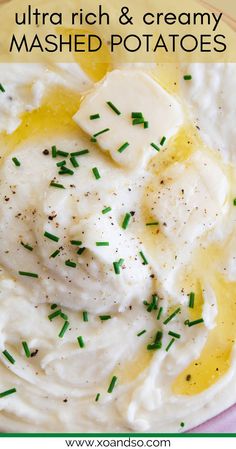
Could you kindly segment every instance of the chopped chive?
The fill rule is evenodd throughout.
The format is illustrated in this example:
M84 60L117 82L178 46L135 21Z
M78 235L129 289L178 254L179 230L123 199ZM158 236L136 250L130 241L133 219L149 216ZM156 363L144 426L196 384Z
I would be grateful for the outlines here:
M85 344L82 336L79 336L77 339L77 340L79 344L80 348L84 348L85 346Z
M28 277L37 278L39 277L38 274L29 272L19 271L18 273L19 275Z
M169 343L166 348L166 352L168 352L170 348L173 344L175 342L175 338L172 338L170 342Z
M56 305L55 303L51 305L51 310L53 310L57 308L58 307L57 304Z
M113 264L114 270L117 275L120 274L120 269L123 265L125 261L123 258L120 258L118 262L116 261L117 262L113 262Z
M12 160L15 166L19 167L21 164L19 160L15 157L13 157Z
M115 274L119 275L120 273L120 269L122 266L124 262L124 259L120 259L120 261L113 262L113 266Z
M151 143L151 145L155 150L159 152L160 150L160 149L155 143Z
M194 321L191 322L187 320L188 322L188 324L186 324L190 327L192 327L193 326L204 322L204 320L205 319L202 318L198 319Z
M145 123L145 121L143 117L141 118L137 118L133 119L133 123L132 121L133 126L143 124Z
M51 150L52 148L52 158L56 158L57 156L57 149L55 145L53 146L52 146Z
M76 240L72 240L71 239L70 244L76 246L81 246L82 245L82 241Z
M164 321L164 325L168 324L180 311L182 309L178 308Z
M184 421L183 423L182 421L180 424L181 427L184 427L185 425Z
M85 150L76 151L78 152L73 152L70 154L72 157L76 157L84 155L89 153L89 150L87 149L83 149Z
M4 93L5 91L5 90L2 84L0 82L0 91Z
M150 344L147 345L147 349L150 350L154 350L161 349L162 345L162 343L163 342L160 341Z
M63 338L69 326L70 325L68 321L65 321L65 322L58 336L60 337L58 338Z
M132 112L131 117L134 119L139 118L143 118L143 114L140 112Z
M120 264L117 262L113 262L113 266L115 274L119 275L120 273Z
M111 101L108 101L107 104L117 115L121 115L121 113Z
M233 201L233 205L236 206L236 197Z
M110 212L112 209L111 207L107 207L102 210L102 214L106 214Z
M126 142L122 145L121 146L117 151L120 153L124 152L126 148L130 145L128 142Z
M149 222L151 223L146 223L146 226L158 226L159 224L159 222Z
M126 213L126 214L124 218L122 223L122 227L123 229L127 229L128 226L131 218L131 214L130 213Z
M89 312L85 311L83 313L83 320L84 322L88 322L88 313Z
M66 321L68 320L68 316L63 312L61 312L60 317Z
M22 344L26 357L29 358L31 357L31 353L27 343L26 341L23 341Z
M90 120L93 120L100 119L100 114L92 114L94 115L90 115Z
M177 333L170 331L169 330L168 335L169 335L173 337L178 339L181 338L181 335Z
M112 393L117 381L117 377L115 376L114 375L110 383L109 387L107 391L108 393Z
M48 314L48 319L51 321L56 318L56 317L61 316L62 311L60 310L62 309L59 309L57 310L51 314L49 316Z
M154 343L157 343L162 340L163 336L163 332L161 331L157 331Z
M154 305L154 310L157 310L158 306L157 308L159 299L158 295L154 294L152 296L152 302Z
M159 320L161 316L163 311L163 307L160 307L160 308L157 315L157 320Z
M143 303L146 307L147 306L150 304L145 300L144 299Z
M53 181L51 181L50 186L53 187L62 189L66 189L65 188L62 184L57 183Z
M59 237L56 236L46 231L45 230L44 237L45 237L55 242L58 242L59 241Z
M78 168L79 166L79 164L75 157L76 156L71 156L70 159L70 161L72 165L74 168Z
M93 173L96 180L98 180L102 177L101 176L97 168L98 167L94 167L92 170Z
M16 388L12 388L12 389L7 390L1 393L0 394L0 398L1 398L5 397L14 393L16 393Z
M29 244L25 244L22 242L21 241L21 245L26 249L30 251L33 251L33 246L32 248Z
M195 294L196 293L192 292L189 294L189 308L194 308Z
M103 316L99 316L100 320L102 321L106 321L112 318L110 315L101 315Z
M64 160L62 161L61 161L56 164L58 166L56 167L61 167L65 165L66 165L66 161Z
M69 153L64 151L58 150L57 151L57 156L66 157L68 157Z
M109 128L105 128L107 129L104 129L94 134L92 137L95 138L111 130Z
M15 360L7 350L5 350L2 352L3 354L11 364L15 364Z
M150 312L153 310L157 310L157 305L158 299L159 299L157 295L152 295L152 301L149 305L148 303L147 311Z
M96 246L99 247L109 246L109 242L96 242Z
M188 74L186 75L184 75L183 78L185 80L192 80L192 76Z
M166 137L164 136L163 136L160 142L160 145L163 146L166 141Z
M149 122L148 121L144 121L144 129L148 129L149 127Z
M153 310L153 303L148 304L150 303L148 303L147 311L150 312Z
M98 402L100 397L100 393L99 393L96 395L95 402Z
M77 264L74 262L70 260L66 260L68 261L65 261L65 265L72 268L76 268Z
M74 171L64 166L62 166L60 171L59 172L60 175L71 175L71 177L74 173Z
M96 143L97 143L97 139L95 137L91 137L91 142Z
M163 335L162 331L157 331L154 342L152 344L148 344L147 347L148 350L154 350L161 349L162 345L162 341Z
M84 247L80 248L77 252L78 255L82 255L83 253L86 249L87 248Z
M57 250L49 256L51 257L49 258L55 258L60 254L60 250L59 249Z
M139 337L143 335L143 334L147 332L148 331L144 330L140 332L136 335Z
M142 251L140 252L139 253L139 254L141 257L143 261L143 265L148 265L148 262L145 256Z

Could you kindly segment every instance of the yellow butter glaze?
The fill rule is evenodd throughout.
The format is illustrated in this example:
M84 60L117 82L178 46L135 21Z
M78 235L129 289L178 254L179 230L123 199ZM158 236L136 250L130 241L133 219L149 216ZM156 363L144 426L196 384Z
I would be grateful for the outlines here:
M216 267L222 253L222 248L218 245L213 245L207 249L198 251L196 262L198 270L202 272L202 278L209 282L216 295L218 311L216 322L216 326L210 332L206 343L199 358L195 360L182 372L178 375L173 384L173 391L175 394L188 395L194 395L200 393L211 386L228 371L231 363L231 356L236 337L236 282L230 282L225 280L217 271ZM197 309L191 319L198 319L201 315Z
M116 370L116 374L122 384L129 383L135 380L149 365L154 354L149 351L147 351L145 343L144 342L143 348L137 352L135 358L118 366Z
M175 94L179 92L180 69L179 65L170 63L168 64L161 63L157 64L156 69L153 73L153 78L165 89L170 93Z
M79 108L80 102L80 95L72 91L59 87L57 87L46 93L41 106L38 109L22 114L21 119L21 123L17 129L12 134L2 133L0 136L0 150L2 156L6 156L16 149L20 145L26 141L32 139L32 141L40 136L51 137L51 136L66 133L78 133L78 127L73 120L73 116Z
M74 61L78 63L83 71L95 82L100 81L107 73L111 68L111 56L110 58L108 47L104 41L101 50L97 53L87 53L89 52L82 53L78 53L80 52L74 54ZM97 31L92 28L88 29L82 28L73 29L63 28L59 28L58 32L63 34L66 42L70 35L85 35L85 38L82 38L86 45L83 47L87 48L87 36L94 33L98 35Z

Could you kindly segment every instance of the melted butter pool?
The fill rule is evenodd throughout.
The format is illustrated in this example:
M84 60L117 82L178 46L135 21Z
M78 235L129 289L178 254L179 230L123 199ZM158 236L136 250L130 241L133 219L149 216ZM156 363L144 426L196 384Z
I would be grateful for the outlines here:
M34 139L40 136L50 136L66 133L78 133L78 127L74 122L72 118L75 113L78 109L80 104L81 97L73 91L68 90L57 87L52 90L45 95L42 105L37 109L23 114L21 117L21 125L11 134L2 133L0 136L0 148L2 148L2 155L7 156L24 142L30 139Z
M99 52L94 58L94 53L87 53L89 52L82 53L78 53L80 52L74 54L74 59L80 66L83 71L95 82L100 81L107 73L111 68L111 58L108 47L103 40L103 45ZM65 28L59 28L58 31L62 33L65 39L65 41L68 40L70 35L80 34L85 35L85 39L86 47L87 48L88 35L93 33L98 34L96 30L91 27L89 30L84 28L71 29ZM102 62L106 60L108 62Z
M118 366L116 370L117 377L118 377L121 383L125 384L134 381L149 365L152 359L153 355L151 352L146 350L146 347L144 342L144 348L139 351L136 355L135 358Z
M220 259L222 249L218 246L214 245L206 250L200 250L196 261L200 267L201 264L202 278L207 277L215 293L217 301L218 313L216 320L216 326L210 332L206 343L199 358L193 361L175 380L173 384L173 391L175 394L188 395L195 395L207 389L217 382L229 370L231 363L231 356L236 337L236 282L228 282L215 270L215 262Z

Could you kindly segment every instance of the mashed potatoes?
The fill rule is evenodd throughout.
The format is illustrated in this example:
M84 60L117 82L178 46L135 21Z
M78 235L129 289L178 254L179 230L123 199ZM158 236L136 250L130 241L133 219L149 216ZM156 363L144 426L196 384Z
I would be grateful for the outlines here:
M229 92L235 89L234 65L197 65L181 67L131 66L114 67L97 83L76 64L47 67L40 65L1 65L0 144L1 154L0 177L0 311L1 346L0 365L0 393L1 431L50 432L133 431L162 432L187 430L220 412L236 401L234 340L236 324L235 240L234 233L236 210L234 204L236 176L234 150L234 103ZM188 82L182 78L187 73L193 76Z

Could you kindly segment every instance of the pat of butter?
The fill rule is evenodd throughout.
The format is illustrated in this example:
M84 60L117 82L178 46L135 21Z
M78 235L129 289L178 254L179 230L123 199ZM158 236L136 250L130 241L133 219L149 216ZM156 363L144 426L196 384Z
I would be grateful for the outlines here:
M101 83L97 84L95 89L84 98L79 110L73 118L83 130L92 137L101 131L108 128L110 130L97 136L97 144L101 150L110 152L111 157L117 164L130 168L135 168L146 165L144 164L158 152L150 145L153 143L161 149L164 146L160 144L163 137L166 136L165 145L169 138L175 134L183 121L183 114L180 106L176 100L171 96L148 75L140 71L126 71L114 70L106 76L106 77ZM132 125L132 112L141 112L146 122L148 122L148 128L144 129L144 124ZM112 102L121 114L119 115L108 106L107 102ZM90 116L99 114L100 118L91 121ZM121 152L117 151L126 143L130 144Z
M212 157L199 150L184 163L178 163L174 164L163 173L159 181L154 184L152 193L148 196L148 207L152 211L154 219L165 225L162 228L163 233L174 242L192 242L198 237L208 230L214 227L217 221L221 219L222 215L226 212L227 208L228 183L226 177L217 163Z

